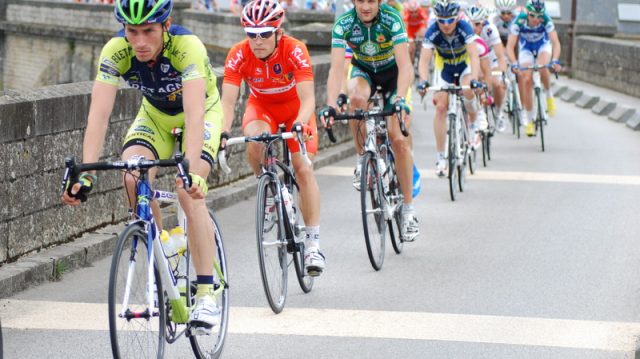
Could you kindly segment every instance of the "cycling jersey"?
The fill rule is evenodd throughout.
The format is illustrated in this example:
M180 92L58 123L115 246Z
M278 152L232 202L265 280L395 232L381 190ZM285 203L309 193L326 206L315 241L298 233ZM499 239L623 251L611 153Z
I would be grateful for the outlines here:
M451 36L445 36L439 28L437 23L435 22L428 28L423 43L423 48L431 49L435 49L436 57L434 68L436 75L433 81L438 84L442 81L451 84L455 83L464 76L470 73L469 58L466 46L477 41L481 45L484 43L479 37L475 35L473 29L469 23L463 20L459 20L453 33Z
M416 39L416 33L422 29L426 28L427 22L429 18L426 10L422 8L417 9L419 10L413 12L405 9L403 13L403 19L405 23L407 30L407 34L409 39Z
M150 67L148 63L138 61L132 48L125 38L123 29L103 47L100 57L96 81L118 86L120 76L132 87L140 90L145 98L150 104L168 115L176 115L183 112L182 95L183 82L200 78L205 79L207 91L207 108L217 103L219 107L219 95L216 85L216 78L209 62L206 50L202 42L189 31L178 25L172 25L168 32L164 32L165 47L156 62Z
M492 63L492 68L497 67L497 57L494 50L493 51L493 46L502 43L499 35L498 30L495 25L486 20L485 20L481 31L479 35L480 37L485 43L488 47L489 51L488 57L489 56Z
M500 38L503 44L506 45L510 31L510 26L517 17L518 13L514 11L514 15L511 21L509 22L504 21L499 13L493 18L491 22L495 25L499 33Z
M521 48L526 48L532 50L538 48L545 43L549 42L549 33L555 31L555 27L553 22L549 16L545 14L542 22L538 26L530 27L527 20L527 14L523 12L510 24L510 33L519 37L519 43Z
M249 87L250 93L243 118L243 128L252 121L262 121L269 124L272 133L277 133L279 124L285 124L288 131L297 118L300 107L300 102L296 87L298 83L306 81L313 81L313 74L310 56L304 43L294 38L283 35L273 54L265 60L256 57L250 47L248 38L236 44L229 52L225 63L224 76L224 82L239 87L243 79ZM306 144L307 150L311 153L316 153L318 141L317 130L314 114L307 120L307 124L311 129L313 136ZM294 153L300 150L297 140L291 139L288 142L290 152Z
M385 4L380 4L379 12L370 27L366 26L357 16L354 8L339 17L334 24L332 34L332 48L343 48L350 47L354 53L354 64L374 73L386 70L396 65L394 53L394 46L408 41L407 34L401 16L396 10Z
M242 80L244 79L250 90L250 96L264 102L285 102L298 98L296 84L305 81L313 81L313 74L310 57L306 46L299 40L283 35L274 53L267 60L261 60L254 55L249 44L249 38L236 44L229 52L225 63L224 74L224 83L240 86Z
M132 48L125 38L123 29L102 48L96 81L117 86L121 77L132 87L140 90L144 98L135 120L129 128L124 140L123 149L133 146L142 146L151 150L157 159L169 159L173 152L174 138L171 134L171 130L177 127L184 128L185 122L182 89L184 82L201 78L206 80L205 122L203 134L204 140L201 157L212 166L218 150L222 123L222 110L215 77L204 46L198 38L180 25L172 25L168 32L164 32L164 49L152 65L138 61ZM183 152L187 143L183 142Z

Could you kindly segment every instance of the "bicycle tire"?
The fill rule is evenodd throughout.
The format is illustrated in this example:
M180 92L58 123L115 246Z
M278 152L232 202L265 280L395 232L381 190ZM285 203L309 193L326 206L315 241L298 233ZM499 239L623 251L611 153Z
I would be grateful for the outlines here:
M493 125L491 128L489 135L487 136L486 147L487 157L488 161L491 161L491 140L497 130L496 123L496 117L495 104L490 107L491 115L492 119L493 117Z
M256 236L261 277L266 298L273 312L277 314L283 310L285 304L287 292L288 263L286 243L280 240L285 237L282 232L284 226L282 214L284 203L278 205L275 199L279 197L276 184L271 176L265 175L260 178L258 185L256 216ZM266 216L267 197L274 198L274 204L268 210L269 217Z
M164 294L160 277L156 266L154 270L155 290L156 296L154 310L158 308L157 313L148 313L147 304L147 295L149 263L156 263L153 259L149 261L147 257L147 234L139 223L131 223L120 234L113 253L109 279L108 300L109 327L112 353L114 358L128 358L134 356L141 356L147 358L162 358L164 354L166 317L164 307ZM129 285L128 313L137 313L142 315L129 314L129 318L121 318L121 304L116 301L123 300L128 276L133 280ZM151 315L148 319L143 318L144 313ZM129 273L130 265L133 265L133 270ZM156 318L158 319L157 325L153 324Z
M190 335L189 338L192 349L197 359L216 359L221 356L227 334L229 319L229 277L224 246L224 241L217 221L213 213L209 210L209 215L214 227L214 239L216 246L216 256L215 263L217 263L220 273L214 270L214 291L219 293L216 297L216 302L221 312L220 322L218 326L214 327L210 335L202 336L198 336Z
M541 148L543 153L545 151L544 132L544 128L543 130L545 120L544 119L544 108L542 104L542 100L540 95L540 91L537 91L536 96L538 108L537 120L536 121L536 130L539 131L541 143Z
M385 197L389 199L388 203L396 208L393 214L393 218L387 221L387 225L389 230L389 234L393 249L396 254L401 254L404 243L401 236L401 210L403 201L403 197L395 168L395 162L392 155L390 155L387 165L387 172L386 177L388 181L388 190ZM397 230L393 231L395 227Z
M368 256L372 267L377 271L381 269L384 261L385 247L385 240L386 226L387 222L384 217L382 180L378 172L377 160L375 156L372 152L366 152L363 157L361 172L361 210L365 240Z
M291 193L293 201L293 206L296 218L295 224L297 228L293 228L293 234L295 238L294 249L292 253L294 266L298 283L301 289L304 293L308 293L312 290L314 282L314 278L306 273L306 269L304 265L305 246L304 241L305 232L297 230L302 227L301 225L303 220L299 210L299 200L298 202L299 192L298 187L294 180L287 175L285 175L285 183L290 183Z
M448 143L448 151L447 155L448 159L448 177L450 197L452 201L456 201L457 190L458 164L457 155L458 157L457 144L457 134L455 130L456 115L450 115L449 118Z
M468 135L468 131L466 125L467 121L463 119L462 123L460 127L459 138L460 138L459 142L461 147L461 153L464 155L458 166L458 185L460 193L464 192L464 189L466 181L466 171L468 166L471 174L475 173L474 172L474 165L471 160L476 158L471 155L475 155L475 151L470 148Z

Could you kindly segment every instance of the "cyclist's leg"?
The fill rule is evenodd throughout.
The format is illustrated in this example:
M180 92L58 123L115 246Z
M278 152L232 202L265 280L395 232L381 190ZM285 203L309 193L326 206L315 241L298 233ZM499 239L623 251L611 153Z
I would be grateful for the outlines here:
M372 87L372 82L369 75L357 66L353 65L351 73L351 77L348 83L348 93L350 100L350 105L352 109L361 109L366 110L368 107L368 100L374 90ZM350 126L354 140L355 147L358 154L362 154L364 140L366 136L366 129L364 123L361 121L350 121Z
M159 115L148 102L144 100L134 122L130 126L123 142L122 159L127 160L135 156L143 156L147 159L167 158L171 155L174 143L173 137L166 128L159 126ZM124 185L125 189L129 208L135 209L136 201L136 186L138 181L137 172L129 173L125 172L123 178ZM156 200L151 202L153 216L159 229L162 230L163 224L159 205ZM149 182L153 183L157 172L156 168L149 169Z
M526 114L522 119L523 125L529 122L531 118L530 114L533 110L532 95L532 70L521 71L518 79L521 101ZM526 67L533 65L535 62L535 58L531 49L521 46L519 53L519 66Z
M546 104L548 112L550 116L555 116L555 102L551 91L550 90L550 72L548 68L544 68L540 70L541 81L544 87L544 91L546 96ZM537 60L537 64L542 65L546 65L550 63L551 59L552 51L552 47L549 41L540 47L538 54Z
M447 164L445 159L446 155L446 151L445 146L447 130L447 123L446 119L448 108L448 94L445 92L436 92L433 97L434 104L436 108L436 112L433 125L436 144L436 174L441 177L444 176ZM453 82L453 75L449 73L445 73L446 68L440 67L437 60L434 71L434 86L440 86L450 83L442 76L445 76Z
M277 126L275 120L266 109L266 108L256 101L249 99L246 106L242 124L244 136L256 136L266 132L269 133L277 133ZM263 158L264 144L251 142L247 144L246 150L248 163L257 177L260 173L260 168ZM273 113L278 113L274 111Z

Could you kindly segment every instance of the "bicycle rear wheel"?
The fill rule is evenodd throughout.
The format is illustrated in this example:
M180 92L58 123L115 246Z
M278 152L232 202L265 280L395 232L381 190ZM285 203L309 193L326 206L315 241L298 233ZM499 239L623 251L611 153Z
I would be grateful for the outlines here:
M159 274L153 258L149 259L147 249L147 234L139 223L133 223L126 227L120 235L113 254L109 279L108 300L109 326L113 358L160 358L164 357L165 330L164 294ZM148 294L149 290L148 275L150 265L154 265L153 287L154 293L150 293L154 298L153 308L148 308Z
M209 211L210 218L214 226L214 239L216 246L216 256L214 260L214 291L217 305L221 312L220 324L213 328L210 335L189 336L193 352L198 359L215 359L221 356L227 333L229 318L229 293L227 264L223 238L219 226L213 213ZM191 299L195 302L195 292Z
M266 297L271 308L276 314L282 311L286 302L288 265L287 250L287 244L281 229L284 228L282 215L280 210L284 210L284 202L280 206L275 201L281 199L281 195L277 191L277 186L272 177L265 175L259 179L258 187L256 217L256 233L259 261L261 276Z
M292 181L291 189L291 193L293 200L293 206L295 213L295 224L293 230L293 234L295 239L294 243L295 247L292 252L295 271L297 279L301 289L304 293L308 293L313 289L314 278L306 273L306 269L304 265L304 254L305 248L304 241L305 233L303 229L303 220L299 210L299 191L296 183Z
M448 165L448 175L450 194L451 201L455 201L458 189L458 168L458 155L457 132L455 129L455 122L457 120L455 115L450 115L449 118L448 143L447 149Z
M363 158L361 173L361 205L363 225L368 256L372 266L376 270L380 270L383 264L385 251L385 236L387 221L385 220L383 203L384 199L381 176L378 172L377 160L372 152L366 152Z
M469 137L468 130L466 126L466 121L463 120L460 128L459 137L460 151L462 155L462 159L459 161L458 172L458 183L460 192L463 192L466 181L466 170L468 165L471 174L473 174L475 169L476 159L475 154L477 153L471 147L469 143Z
M537 118L535 122L536 128L536 133L540 132L539 133L541 142L542 153L545 151L544 132L545 115L544 108L542 104L542 101L539 89L536 93L536 97L538 110Z

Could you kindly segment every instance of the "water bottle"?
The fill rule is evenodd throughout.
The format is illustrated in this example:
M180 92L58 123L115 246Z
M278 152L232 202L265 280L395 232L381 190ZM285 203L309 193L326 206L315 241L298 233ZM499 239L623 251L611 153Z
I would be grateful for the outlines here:
M170 267L172 271L176 269L177 261L177 257L175 256L176 252L177 252L173 241L169 234L166 230L162 230L161 235L160 233L160 238L165 255L167 257Z
M295 218L295 214L293 210L293 203L291 195L288 190L287 186L283 184L281 187L281 192L284 203L286 210L287 215L289 216L290 224L294 225Z
M176 270L175 274L177 278L177 286L179 291L182 295L186 295L187 281L186 274L187 276L187 259L185 255L187 245L184 230L180 227L174 227L169 233L170 238L170 242L172 242L174 250L176 255L175 257L176 267L174 267Z

